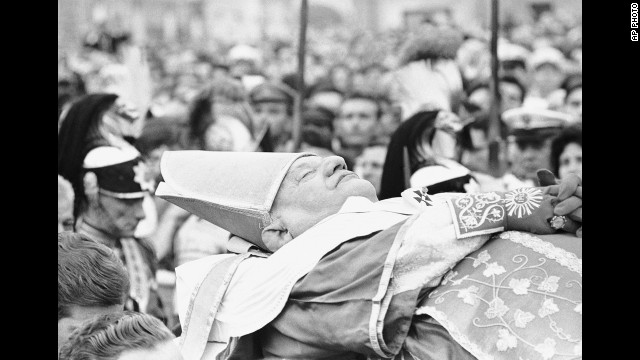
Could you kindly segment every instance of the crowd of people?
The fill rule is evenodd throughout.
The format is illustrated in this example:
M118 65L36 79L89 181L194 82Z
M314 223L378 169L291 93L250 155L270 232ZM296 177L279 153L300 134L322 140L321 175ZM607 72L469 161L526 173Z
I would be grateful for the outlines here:
M426 187L428 194L508 192L524 188L538 188L582 177L582 93L581 20L547 12L530 25L510 25L502 30L497 52L499 63L498 99L493 98L488 30L472 33L439 18L411 29L396 29L377 34L340 28L310 31L306 51L304 89L299 89L296 39L250 44L221 44L216 50L193 50L174 43L140 47L125 38L101 37L101 41L87 41L71 53L58 53L58 343L60 359L135 359L138 351L168 359L182 359L176 339L185 329L176 288L176 268L213 255L235 253L257 246L263 250L279 250L250 237L223 220L213 220L198 206L178 206L156 195L160 182L188 183L181 171L194 179L187 165L172 163L163 154L179 150L250 153L311 153L327 159L343 158L331 168L351 170L374 188L373 198L383 200L406 196L406 189ZM210 181L251 192L239 183L260 184L259 180L228 175L213 168L205 176L223 178ZM279 233L275 239L283 244L305 232L294 227L289 238ZM578 210L573 205L570 220L581 222L581 179ZM490 163L491 144L498 143L498 165ZM552 180L542 181L539 169L549 169ZM301 193L312 209L317 199ZM269 325L280 330L292 325L282 322ZM235 207L233 198L221 206ZM313 285L309 280L294 291ZM570 231L582 235L581 225ZM533 231L531 226L511 229ZM241 156L234 166L243 167ZM294 126L299 115L300 129Z

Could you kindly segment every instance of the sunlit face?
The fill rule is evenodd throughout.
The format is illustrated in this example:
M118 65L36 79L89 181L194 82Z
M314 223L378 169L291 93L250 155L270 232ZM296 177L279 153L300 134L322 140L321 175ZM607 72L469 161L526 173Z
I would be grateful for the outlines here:
M386 147L383 146L367 147L361 155L356 158L354 168L354 172L363 179L372 183L376 189L376 193L379 193L382 173L387 151Z
M121 353L117 360L182 360L184 359L180 352L178 347L173 340L168 340L156 345L155 347L146 349L138 349L126 350Z
M114 313L124 310L124 304L119 304L106 307L89 307L72 305L68 308L69 312L69 316L61 319L58 322L58 348L60 348L69 338L72 332L77 328L81 326L83 322L96 316Z
M287 104L283 102L261 102L252 104L257 124L263 125L268 124L273 134L280 134L286 132L291 120L291 119L287 112Z
M561 179L565 179L570 173L574 173L582 176L582 146L576 143L569 143L564 149L559 158L559 166L558 175Z
M336 121L336 134L339 138L342 144L349 146L366 146L372 141L376 134L377 127L379 122L377 114L378 108L376 103L367 99L349 99L344 101L340 108L340 113Z
M115 237L132 237L138 224L145 216L143 205L143 198L125 199L121 199L110 196L101 193L99 199L100 206L99 215L91 222L100 229Z
M565 101L565 111L569 114L573 116L575 120L581 122L582 120L582 88L571 91Z
M346 165L343 158L336 156L331 156L323 158L319 156L306 156L297 159L290 168L282 183L275 199L272 211L273 216L282 220L292 236L296 237L323 219L338 212L348 197L353 196L363 196L373 201L377 200L374 186L369 181L359 178L354 172L346 170Z

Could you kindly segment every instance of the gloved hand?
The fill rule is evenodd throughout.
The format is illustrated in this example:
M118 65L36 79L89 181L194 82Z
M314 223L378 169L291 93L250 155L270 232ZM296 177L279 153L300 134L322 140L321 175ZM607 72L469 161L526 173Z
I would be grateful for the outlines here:
M554 175L549 170L543 169L537 172L540 185L544 187L544 192L548 194L557 196L558 202L554 209L554 214L560 216L566 216L567 223L562 229L569 232L575 232L578 237L582 238L582 180L580 176L571 173L567 178L562 180L556 179ZM575 228L575 231L571 231Z
M545 192L546 189L539 187L524 187L501 194L503 204L505 212L505 230L511 230L524 231L542 235L557 233L557 228L552 227L549 220L555 216L554 209L558 203L558 197Z

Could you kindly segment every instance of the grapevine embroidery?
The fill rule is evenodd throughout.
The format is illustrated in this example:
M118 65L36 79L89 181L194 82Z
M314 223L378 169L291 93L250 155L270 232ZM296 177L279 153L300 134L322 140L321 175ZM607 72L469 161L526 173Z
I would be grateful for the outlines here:
M456 270L444 276L450 286L458 286L467 283L468 287L446 289L442 292L434 291L427 297L435 300L435 305L444 303L446 294L453 293L458 300L471 306L481 303L486 307L483 322L478 316L471 321L478 328L498 327L495 346L499 352L507 352L522 345L531 348L546 360L556 355L563 356L581 356L582 339L573 337L560 327L555 316L560 310L557 304L564 303L569 306L565 311L582 315L582 299L571 299L558 294L561 278L548 273L542 266L548 261L544 258L539 258L537 263L530 263L529 257L523 254L517 254L511 259L517 266L506 273L493 271L482 275L490 279L464 277L457 279L460 275ZM507 291L516 295L526 295L533 292L539 298L538 305L529 309L510 309L499 294L500 291ZM545 338L542 342L524 338L517 329L524 329L534 320L544 320L554 336ZM549 248L541 249L527 246L533 250L580 274L573 266L567 266L567 261L558 261L561 256L572 259L576 256L560 248L550 252L550 248L556 248L551 244L545 243ZM475 257L470 256L466 257L467 261L472 260L474 269L483 264L487 270L500 266L494 261L488 251L484 250ZM448 322L447 316L429 305L417 308L416 313L426 313L433 316L439 314L437 321ZM462 343L473 344L463 333L457 333L455 338ZM519 233L511 232L501 237L522 244L522 241L514 241ZM540 271L542 275L517 276L524 270ZM570 288L575 283L582 288L580 281L570 280L563 286ZM492 291L483 296L479 286L489 287ZM456 333L455 325L451 323L453 327L447 329ZM564 351L557 348L563 343ZM545 242L536 238L540 243ZM502 275L499 279L495 275Z
M486 193L484 194L470 194L462 197L456 200L455 204L458 209L461 209L458 215L460 227L466 232L481 227L485 222L498 223L502 221L504 217L504 209L500 202L500 197L495 193Z

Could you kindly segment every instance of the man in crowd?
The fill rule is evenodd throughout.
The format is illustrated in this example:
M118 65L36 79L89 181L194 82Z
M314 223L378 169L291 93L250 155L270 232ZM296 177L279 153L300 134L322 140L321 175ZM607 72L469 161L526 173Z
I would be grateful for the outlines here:
M543 47L534 51L528 59L527 69L529 69L531 81L528 89L528 93L523 104L528 107L558 109L562 104L562 96L563 92L559 91L566 74L566 59L562 53L558 49L551 47Z
M537 169L551 169L550 161L551 141L570 121L571 117L566 114L555 111L522 107L503 112L503 120L508 127L507 148L508 171L500 180L500 191L506 191L526 186L536 186L537 180Z
M361 154L365 147L369 146L376 137L378 129L381 110L377 100L371 96L360 93L354 93L346 97L340 106L338 115L334 121L335 135L338 145L335 149L337 154L344 158L349 169L352 169L356 158Z
M146 174L146 168L140 155L134 148L120 148L108 146L101 146L90 151L84 159L82 171L82 194L76 227L76 231L98 241L114 250L125 264L131 280L131 287L126 307L128 309L151 314L164 320L163 307L157 292L155 276L157 261L152 247L146 240L134 237L139 222L144 218L143 201L145 195L153 186Z
M258 132L263 128L268 127L267 133L270 138L274 151L285 151L290 144L292 129L292 121L294 94L293 90L289 88L285 85L272 82L265 82L252 89L249 93L249 100L255 115L255 122L258 128Z
M99 359L139 360L144 359L167 360L183 360L178 348L174 342L175 337L163 323L154 317L144 314L126 311L101 315L91 320L86 321L79 329L59 351L59 359L76 360L81 360L89 358Z
M461 118L469 122L464 131L466 138L463 142L463 150L461 156L461 164L472 170L485 174L489 173L488 166L489 122L489 115L492 97L490 90L490 85L488 80L481 80L471 83L467 91L467 98L459 110L459 114ZM499 80L499 89L501 97L500 108L500 114L507 110L520 107L522 105L525 95L525 87L517 78L510 76L502 76ZM467 120L473 118L473 121Z
M127 272L123 264L112 250L82 234L66 231L58 234L58 348L66 342L72 332L84 321L98 315L123 311L130 285Z
M505 193L429 196L424 189L409 189L399 198L377 201L373 185L348 171L342 158L299 154L170 152L164 154L161 167L166 183L162 183L155 194L229 230L255 249L237 256L229 254L203 259L178 268L178 304L182 327L182 352L186 359L201 359L223 351L223 358L251 358L265 356L315 358L355 358L354 354L388 357L399 352L407 336L417 304L426 293L439 283L445 272L470 253L480 248L492 234L505 230L521 230L548 235L560 229L574 233L578 225L565 216L581 207L581 190L577 177L566 181L563 185ZM424 338L413 351L434 355ZM259 179L241 169L260 174ZM465 352L457 345L456 351Z

